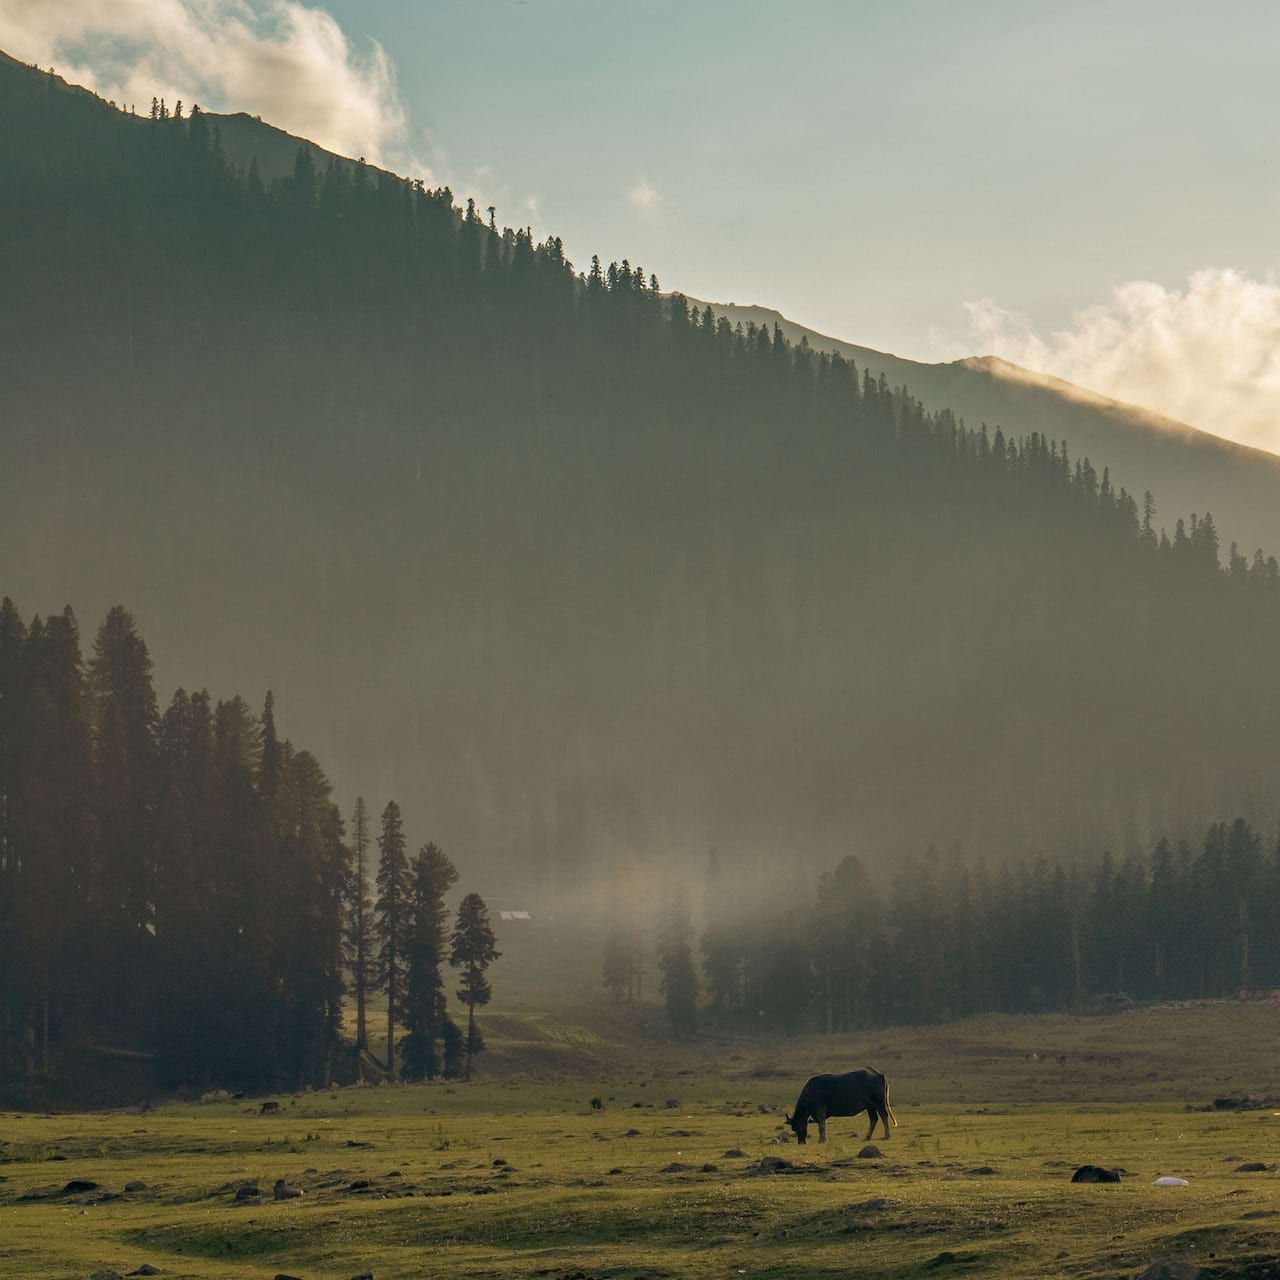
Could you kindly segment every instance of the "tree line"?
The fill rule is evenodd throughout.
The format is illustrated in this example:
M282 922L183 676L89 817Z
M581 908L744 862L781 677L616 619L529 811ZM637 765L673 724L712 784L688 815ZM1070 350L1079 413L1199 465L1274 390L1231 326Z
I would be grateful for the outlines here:
M325 1083L370 1068L412 1080L470 1075L473 1057L485 1047L474 1011L491 997L486 971L498 954L484 901L474 892L463 896L451 931L445 899L459 875L449 858L431 842L409 857L399 806L391 800L382 812L374 859L367 806L358 798L348 832L317 758L278 733L271 693L256 716L240 696L214 702L207 692L177 691L162 712L153 689L151 656L131 614L115 606L97 630L86 662L72 609L26 622L7 596L0 604L0 1080L49 1081L65 1047L97 1044L152 1053L162 1086L265 1088ZM367 1001L379 992L387 998L387 1055L381 1064L369 1056ZM448 1014L445 967L455 969L468 1022L462 1031ZM353 1045L343 1031L344 998L350 994L358 1014Z
M665 892L658 912L655 949L667 1017L678 1034L717 1027L843 1032L892 1023L941 1021L981 1013L1028 1013L1085 1007L1108 1001L1226 997L1280 986L1280 840L1267 840L1243 819L1212 824L1199 845L1160 839L1148 854L1104 855L1093 864L1067 866L1042 856L994 867L955 848L944 853L933 847L878 877L858 857L848 856L820 876L812 892L796 893L794 882L770 864L747 860L730 866L713 851L707 863L699 957L686 892L680 887ZM635 1004L639 995L628 977L644 960L646 929L612 929L605 945L603 981L616 1003Z

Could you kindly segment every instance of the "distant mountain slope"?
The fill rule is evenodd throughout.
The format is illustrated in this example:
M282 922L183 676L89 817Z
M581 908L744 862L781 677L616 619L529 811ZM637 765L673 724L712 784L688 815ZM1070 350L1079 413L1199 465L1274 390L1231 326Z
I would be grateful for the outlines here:
M878 376L882 371L892 386L905 385L931 409L948 407L974 427L984 422L1017 432L1032 428L1068 442L1072 457L1089 456L1099 469L1108 465L1114 482L1140 494L1149 488L1157 498L1159 522L1171 527L1177 516L1212 511L1224 541L1237 540L1245 550L1280 548L1280 456L1227 440L1143 408L1116 401L1060 379L1030 371L996 357L974 357L938 365L914 361L831 337L795 323L771 308L711 303L712 311L733 323L778 325L793 343L806 338L816 351L836 351Z
M338 155L308 140L266 123L246 113L225 114L207 113L211 126L217 128L224 154L231 164L247 170L251 162L256 158L262 179L268 181L289 176L293 172L299 148L304 148L309 152L318 173L331 162L350 168L356 167L360 161ZM371 172L385 172L376 166L366 165Z
M87 626L124 601L156 649L161 694L198 675L217 694L274 690L282 714L333 774L377 804L397 797L413 824L460 857L573 881L621 856L681 864L699 880L708 845L754 853L798 874L779 907L811 902L814 865L855 849L886 865L895 853L958 841L993 858L1043 850L1074 859L1143 847L1164 831L1200 840L1208 820L1240 812L1271 831L1280 815L1280 687L1269 677L1280 642L1280 562L1234 559L1225 573L1212 521L1162 547L1134 500L1097 475L1125 441L1117 418L1106 450L1062 428L1079 404L963 365L939 370L879 368L978 421L1004 418L963 398L970 387L999 390L1013 442L960 429L951 410L853 379L847 359L697 319L620 263L582 275L555 241L496 227L439 192L358 166L303 165L285 181L251 185L216 120L140 120L17 63L0 63L0 585L28 614L75 602ZM230 127L283 159L291 141L246 119ZM1145 464L1125 483L1158 491L1170 524L1174 501ZM1044 437L1068 437L1071 463Z
M299 137L247 113L205 113L212 129L216 129L224 155L231 165L247 171L256 158L262 180L266 182L287 177L293 172L299 148L308 152L318 172L333 162L352 170L362 161L335 154L310 140ZM26 64L0 50L0 74L19 81L38 75L49 92L70 95L99 105L102 110L114 113L117 109L93 91L67 81L60 75ZM141 123L146 123L146 114L139 116L125 116ZM371 173L385 172L376 166L367 165ZM125 104L143 106L149 111L149 104Z

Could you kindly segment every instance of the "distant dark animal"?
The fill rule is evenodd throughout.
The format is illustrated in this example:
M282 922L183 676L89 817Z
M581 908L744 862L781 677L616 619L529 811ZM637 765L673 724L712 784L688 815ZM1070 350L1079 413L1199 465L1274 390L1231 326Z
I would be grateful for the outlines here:
M826 1142L826 1120L831 1117L855 1116L865 1111L871 1116L867 1139L873 1136L878 1119L883 1123L884 1139L890 1138L889 1121L897 1122L889 1103L889 1087L883 1074L871 1069L861 1069L843 1074L816 1075L807 1081L800 1094L792 1114L785 1116L785 1121L793 1130L800 1145L806 1143L808 1123L818 1124L819 1142Z
M260 1107L260 1114L264 1115L267 1114L279 1112L279 1103L276 1101L264 1101Z

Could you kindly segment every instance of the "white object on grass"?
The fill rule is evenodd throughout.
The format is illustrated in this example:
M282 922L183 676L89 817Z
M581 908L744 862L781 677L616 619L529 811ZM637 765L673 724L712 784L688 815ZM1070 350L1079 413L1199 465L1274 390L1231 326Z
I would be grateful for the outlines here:
M1155 1186L1172 1187L1189 1186L1188 1180L1182 1178L1169 1176L1162 1176L1155 1179L1151 1185Z

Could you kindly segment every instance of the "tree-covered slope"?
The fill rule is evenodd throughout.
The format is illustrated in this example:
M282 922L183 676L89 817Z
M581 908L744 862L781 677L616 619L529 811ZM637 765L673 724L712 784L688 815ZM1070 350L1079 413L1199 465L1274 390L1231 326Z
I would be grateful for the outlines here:
M1280 696L1268 675L1280 635L1275 562L1234 556L1220 570L1213 522L1144 527L1143 505L1032 414L986 433L765 327L736 330L688 307L630 264L578 272L560 246L456 210L451 197L354 165L315 166L310 152L278 183L230 162L214 122L127 117L16 64L1 64L0 139L0 374L0 589L30 609L76 608L92 617L125 600L163 661L162 688L202 675L216 691L272 689L299 734L352 793L394 794L453 851L513 869L572 872L612 855L699 857L709 843L815 861L853 848L871 859L951 838L994 853L1050 849L1069 859L1236 812L1271 822Z
M877 376L883 372L892 386L906 385L931 409L949 408L972 425L1037 424L1042 433L1071 441L1076 452L1107 461L1115 482L1139 491L1150 489L1158 495L1163 512L1178 513L1213 511L1223 537L1250 546L1280 547L1280 456L1242 445L1137 406L1113 400L1063 380L1028 370L996 357L982 356L935 364L914 361L836 339L794 323L770 308L712 304L713 311L735 323L778 326L794 344L804 339L817 351L837 351Z

